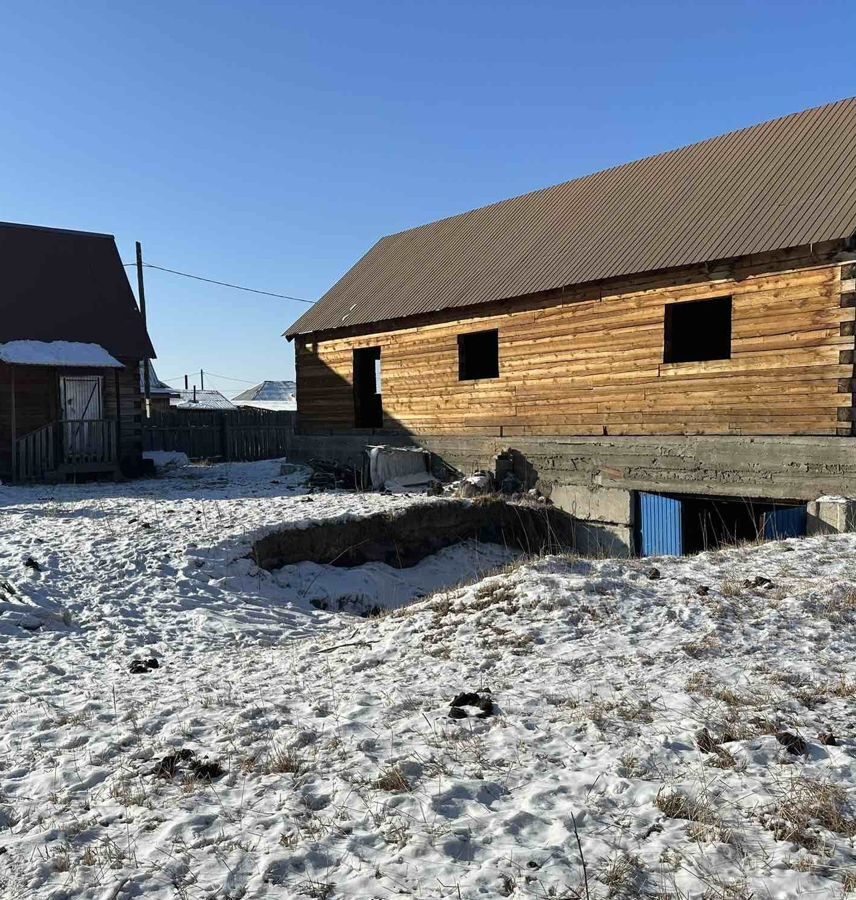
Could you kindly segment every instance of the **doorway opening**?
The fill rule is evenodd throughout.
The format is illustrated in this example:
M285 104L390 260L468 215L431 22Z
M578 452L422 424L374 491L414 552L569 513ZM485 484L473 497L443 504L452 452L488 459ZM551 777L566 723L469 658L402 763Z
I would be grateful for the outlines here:
M353 376L355 427L362 428L383 428L383 412L381 386L381 347L370 347L353 350Z

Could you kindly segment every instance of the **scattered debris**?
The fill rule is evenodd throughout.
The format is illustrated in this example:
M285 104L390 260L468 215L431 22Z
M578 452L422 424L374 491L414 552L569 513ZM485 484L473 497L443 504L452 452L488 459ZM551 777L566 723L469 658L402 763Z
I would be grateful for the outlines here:
M493 493L494 487L494 483L492 473L485 471L479 471L464 478L460 483L458 490L459 495L464 498L469 498Z
M659 569L655 567L651 567L647 572L646 575L649 580L657 580L661 578L661 573Z
M33 570L39 572L43 571L42 566L37 562L29 555L24 562L24 566Z
M698 749L705 753L717 753L720 749L718 744L706 727L696 732L695 738Z
M140 659L132 660L129 667L130 674L146 674L151 670L159 668L159 660L153 657L144 660Z
M773 583L771 579L763 576L756 576L753 578L744 580L743 585L748 588L769 588L773 587Z
M207 758L200 760L195 759L190 762L190 769L195 777L201 780L210 781L220 777L225 773L225 769L218 760L209 760Z
M341 489L354 490L361 486L362 478L356 467L329 460L314 458L307 463L312 470L312 474L307 483L309 487L316 489Z
M696 589L695 593L699 596L708 596L710 591L709 587L705 585L699 585Z
M436 480L431 472L431 456L429 452L419 447L395 447L384 445L367 447L367 465L369 473L369 480L373 489L378 490L384 489L395 492L402 491L419 491L427 489Z
M521 480L512 472L510 472L505 475L500 484L500 490L503 494L512 495L521 492L523 486Z
M172 779L183 770L194 777L203 780L210 781L225 774L225 769L218 760L210 760L206 757L199 760L194 750L183 748L163 757L157 764L150 774L155 777L167 779Z
M494 704L489 691L485 689L484 693L472 692L462 692L455 697L450 705L449 717L454 719L473 718L484 718L494 714Z
M818 733L818 742L824 746L838 746L838 741L835 735L832 731Z
M179 764L183 762L189 762L195 755L193 751L188 749L181 749L173 753L169 754L165 756L160 760L151 774L156 777L167 778L172 778L176 774Z
M802 755L806 753L807 749L807 743L801 736L786 731L775 733L776 740L790 753L794 755Z

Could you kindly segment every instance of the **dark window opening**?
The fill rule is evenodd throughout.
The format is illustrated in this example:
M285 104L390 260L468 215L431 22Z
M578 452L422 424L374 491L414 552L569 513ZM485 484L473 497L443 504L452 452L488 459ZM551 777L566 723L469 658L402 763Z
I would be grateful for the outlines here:
M494 378L499 378L498 329L482 331L458 335L459 380L472 380Z
M664 363L672 363L727 359L731 358L731 337L732 299L730 296L703 300L669 304L665 308L664 331Z
M353 376L355 427L364 428L383 428L383 413L380 378L381 352L380 347L371 347L353 350Z

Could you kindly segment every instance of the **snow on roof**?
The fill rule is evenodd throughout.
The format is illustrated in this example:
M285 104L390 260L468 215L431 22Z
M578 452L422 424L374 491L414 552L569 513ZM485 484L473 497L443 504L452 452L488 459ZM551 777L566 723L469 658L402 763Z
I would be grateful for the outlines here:
M175 392L176 397L172 397L170 405L175 408L184 409L218 410L233 409L237 407L221 393L215 390L198 390L180 390Z
M149 363L150 394L173 397L177 397L180 391L163 382L159 379L150 360ZM139 366L140 384L140 390L144 393L144 365L142 361Z
M10 364L62 367L123 368L123 364L118 361L99 344L64 341L53 341L47 342L31 340L15 340L0 344L0 361Z
M266 380L242 392L235 397L233 401L250 401L254 402L273 401L278 402L293 401L296 396L296 383L292 381Z
M252 408L273 411L296 411L297 407L296 398L278 401L274 400L262 401L246 401L235 398L233 401L235 405L244 408Z

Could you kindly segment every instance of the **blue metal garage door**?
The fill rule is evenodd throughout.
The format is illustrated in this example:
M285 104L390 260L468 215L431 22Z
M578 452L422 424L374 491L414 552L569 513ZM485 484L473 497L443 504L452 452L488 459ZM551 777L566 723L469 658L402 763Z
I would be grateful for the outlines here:
M772 540L804 536L806 532L806 506L801 506L782 508L764 515L764 538Z
M656 494L640 492L640 551L642 556L683 555L682 508L681 500Z

